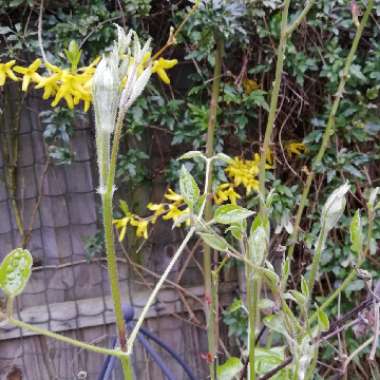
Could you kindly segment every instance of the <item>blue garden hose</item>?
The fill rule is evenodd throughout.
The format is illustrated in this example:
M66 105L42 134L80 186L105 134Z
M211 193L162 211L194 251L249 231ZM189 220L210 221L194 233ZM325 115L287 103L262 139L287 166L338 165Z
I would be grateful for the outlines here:
M143 335L155 342L159 346L169 353L173 358L183 369L188 376L190 380L196 380L189 366L184 362L182 358L165 343L146 329L140 328L137 338L164 374L167 380L176 380L176 378L156 351L152 347ZM97 380L109 380L116 364L116 358L112 356L108 356L104 363L100 374ZM127 306L123 308L125 321L128 327L131 327L132 322L134 315L134 308ZM113 349L116 346L117 340L118 339L114 338L112 344Z

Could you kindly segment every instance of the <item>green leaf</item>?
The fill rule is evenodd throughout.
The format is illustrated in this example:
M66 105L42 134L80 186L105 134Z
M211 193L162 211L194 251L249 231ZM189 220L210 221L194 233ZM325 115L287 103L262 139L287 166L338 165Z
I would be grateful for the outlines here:
M269 287L272 289L279 286L279 279L278 275L274 272L275 271L270 269L259 267L256 270L261 274L266 281Z
M228 164L229 163L230 163L232 159L227 155L223 153L219 153L217 154L212 158L215 160L220 160Z
M258 375L262 375L266 375L265 374L279 365L284 361L285 357L285 347L277 347L267 348L255 347L255 369ZM288 378L287 376L284 376L283 372L278 372L276 377L273 377L273 379L280 380L284 380Z
M228 247L228 245L226 241L222 238L217 235L210 233L202 232L198 232L199 236L201 237L204 242L212 248L218 251L223 252L227 251Z
M301 290L303 295L308 298L310 293L308 284L305 278L303 277L305 276L302 276L301 281Z
M227 224L227 225L240 222L244 220L250 216L253 215L253 211L244 208L236 205L229 204L218 207L215 212L214 218L217 223L223 224Z
M243 369L243 365L238 357L231 357L223 364L218 366L217 369L217 376L218 380L230 380L234 379L235 376L239 375L240 371Z
M184 160L196 158L200 158L207 159L202 152L198 151L191 151L187 152L178 158L178 160Z
M306 299L305 295L300 292L296 290L290 290L289 292L290 296L298 305L302 307L303 306L306 304Z
M290 269L290 258L288 257L283 261L281 277L282 279L287 278L288 278L289 273Z
M26 250L19 248L10 252L4 259L0 267L0 286L6 295L10 297L14 297L22 293L23 290L28 281L31 274L31 269L33 261L31 254Z
M353 252L357 253L359 255L361 254L363 245L363 235L361 219L359 210L357 210L351 222L350 229L351 248Z
M179 184L180 188L180 192L184 199L186 204L192 209L197 202L200 196L200 192L199 188L197 184L192 176L183 165L180 172L180 180Z
M231 232L232 235L235 239L240 240L243 238L243 235L246 230L247 226L246 220L244 220L238 223L232 223L226 230L226 232Z
M278 315L272 314L272 315L265 317L263 320L264 325L269 329L282 335L286 334L286 331L284 325L283 318Z
M126 201L124 200L120 200L119 205L120 208L123 212L125 216L129 215L130 213L129 207Z
M317 317L318 315L318 324L322 332L323 331L327 331L329 328L329 320L327 314L321 309L319 309L318 312Z

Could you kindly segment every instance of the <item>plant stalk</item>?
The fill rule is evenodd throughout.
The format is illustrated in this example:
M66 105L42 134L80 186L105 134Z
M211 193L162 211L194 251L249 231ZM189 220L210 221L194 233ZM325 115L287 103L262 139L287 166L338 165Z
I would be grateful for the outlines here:
M205 311L208 330L208 350L211 357L210 368L210 380L216 380L217 347L218 338L219 334L218 329L218 306L213 295L217 292L218 274L212 275L212 250L205 242L203 245L203 264L204 274L205 300ZM220 90L223 54L224 48L224 42L221 36L215 36L216 48L214 54L215 60L215 64L213 76L212 89L210 104L210 109L208 123L206 149L206 156L209 160L214 154L214 147L215 133L217 118L218 102ZM205 221L208 222L212 217L212 205L209 196L212 191L212 182L210 179L206 192ZM212 167L210 167L210 178L212 178Z
M108 273L111 290L111 294L113 302L116 322L118 338L121 350L126 353L127 349L127 333L126 326L122 309L121 294L119 284L119 276L117 268L117 264L113 228L113 198L115 174L116 169L117 157L119 149L124 116L126 111L121 111L117 118L112 147L111 158L106 180L106 186L102 195L103 218ZM122 367L125 380L133 380L132 368L128 356L127 359L121 358ZM105 170L103 167L101 171Z
M259 308L258 309L259 296L261 289L261 285L260 280L254 273L252 269L247 267L247 296L248 318L249 326L248 330L249 334L248 341L249 358L248 375L249 380L256 380L255 365L255 358L256 336L256 329L258 320Z
M96 353L113 356L117 357L121 359L128 359L127 354L118 350L109 349L96 346L73 339L50 331L39 327L35 325L30 324L11 317L6 320L10 323L15 326L35 333L41 335L60 341L64 343L72 345L81 349L90 351Z
M288 15L289 12L290 0L285 0L282 13L280 39L277 51L277 59L275 73L275 77L271 94L269 113L265 131L263 147L262 148L259 169L259 189L261 197L260 206L260 211L262 215L265 211L265 203L266 191L265 187L266 167L266 162L270 152L270 143L276 117L278 104L278 100L281 86L285 52L287 39Z
M343 71L342 70L341 78L335 97L329 116L325 131L324 132L321 145L317 154L313 162L313 167L316 168L321 164L326 151L329 145L331 137L334 133L336 115L343 95L346 84L350 76L350 69L355 57L363 31L367 23L373 7L374 0L368 0L367 7L357 30L349 53L346 59ZM297 242L301 219L305 208L312 183L315 177L315 172L313 170L308 173L298 209L296 215L294 227L293 231L290 237L290 242L291 244L288 250L288 257L293 258L295 246Z

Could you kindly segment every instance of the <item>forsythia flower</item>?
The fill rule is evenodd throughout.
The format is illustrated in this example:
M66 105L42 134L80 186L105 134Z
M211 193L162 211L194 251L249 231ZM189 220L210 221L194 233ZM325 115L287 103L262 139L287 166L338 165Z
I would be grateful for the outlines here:
M190 213L190 209L188 207L184 209L183 210L179 208L181 206L179 206L174 203L169 205L169 209L166 214L161 218L164 220L168 220L172 219L174 222L180 217L183 215L188 214ZM190 219L187 219L186 224L189 225L190 221Z
M143 237L144 239L148 239L148 225L149 221L144 219L138 219L132 218L130 222L130 224L136 227L136 236L139 237Z
M235 190L232 184L230 183L224 183L220 185L219 185L215 192L214 197L213 197L216 204L219 205L227 201L228 201L232 204L236 205L237 204L237 200L241 198L241 197Z
M14 65L16 61L14 60L12 60L6 63L0 63L0 86L3 86L5 83L7 77L13 80L13 81L17 81L19 80L15 75L12 70L12 66Z
M165 71L172 68L176 65L177 65L178 61L177 59L169 60L163 59L165 58L159 58L159 59L153 62L153 64L152 73L156 73L165 84L170 84L170 79Z
M36 72L39 68L41 64L41 59L37 58L32 64L27 67L17 66L14 67L14 71L18 73L23 75L22 84L22 91L25 92L27 91L30 83L33 82L38 83L41 79L40 75Z
M158 204L150 203L146 206L149 210L154 212L153 216L151 217L152 219L151 221L153 225L157 220L162 214L166 213L165 206L164 204Z
M306 151L306 147L304 143L293 141L291 141L286 144L285 145L285 149L289 157L292 157L293 154L297 156L299 156Z
M183 197L180 195L176 193L171 189L169 188L167 193L165 194L165 198L171 201L181 203L183 202Z
M122 218L113 220L113 223L119 231L119 240L120 242L124 240L125 237L128 224L131 222L132 218L132 216L127 216Z
M161 218L164 220L168 220L172 219L174 222L181 216L190 213L190 209L187 207L183 209L179 208L185 205L185 204L184 200L182 196L176 193L171 189L169 188L167 193L165 194L165 198L173 203L169 204L167 213ZM191 223L189 218L186 222L187 226Z
M232 160L225 170L225 171L232 180L233 178L233 185L237 187L242 184L245 187L247 196L253 190L258 191L259 187L259 182L257 178L259 173L260 155L255 153L252 160L246 160L236 157ZM266 168L270 169L272 167L268 161L272 159L272 155L267 154L267 159Z
M259 186L259 182L256 178L259 172L259 163L260 159L258 155L252 160L245 160L238 157L234 158L230 163L225 170L229 177L233 179L233 183L235 187L242 185L246 188L246 193L248 194L252 192L252 190L258 190Z

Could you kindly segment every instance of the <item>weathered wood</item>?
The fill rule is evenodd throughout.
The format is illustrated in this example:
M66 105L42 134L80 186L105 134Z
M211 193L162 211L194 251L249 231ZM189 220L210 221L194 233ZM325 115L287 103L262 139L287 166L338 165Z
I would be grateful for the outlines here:
M81 328L92 327L101 325L114 323L115 319L112 309L112 301L110 296L80 300L56 303L40 306L34 306L26 308L20 311L20 318L25 322L33 324L38 324L39 327L46 328L55 332L63 332ZM148 313L147 318L153 318L186 312L186 310L176 290L172 289L166 289L161 291L158 297L158 301L154 304ZM32 336L37 334L30 331L23 331L22 335L20 334L20 330L8 325L0 328L0 340L7 340L21 337L20 336ZM135 306L135 315L137 317L148 299L150 292L145 290L133 295L133 302ZM230 301L230 294L232 289L236 288L236 283L230 283L228 284L223 284L220 288L222 304ZM194 287L186 289L189 293L202 299L204 294L203 287ZM203 306L192 298L188 296L187 301L192 310L201 310ZM48 312L49 307L50 315Z

